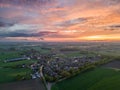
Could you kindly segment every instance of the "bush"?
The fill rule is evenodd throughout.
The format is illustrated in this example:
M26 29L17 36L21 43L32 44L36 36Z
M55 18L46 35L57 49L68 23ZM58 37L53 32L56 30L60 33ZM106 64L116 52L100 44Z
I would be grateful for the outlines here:
M23 75L19 75L19 74L14 78L19 81L21 80L25 80L25 76Z

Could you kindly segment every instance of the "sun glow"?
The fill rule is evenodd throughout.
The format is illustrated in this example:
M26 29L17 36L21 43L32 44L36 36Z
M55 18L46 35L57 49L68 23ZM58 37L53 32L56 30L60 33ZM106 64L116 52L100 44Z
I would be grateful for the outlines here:
M61 32L65 33L76 33L78 31L76 30L65 30Z
M80 38L80 39L87 40L120 40L120 35L96 35L94 36L88 36Z

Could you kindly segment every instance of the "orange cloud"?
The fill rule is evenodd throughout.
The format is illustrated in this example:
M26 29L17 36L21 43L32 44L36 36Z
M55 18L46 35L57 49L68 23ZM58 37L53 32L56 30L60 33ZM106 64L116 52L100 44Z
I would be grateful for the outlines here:
M26 0L20 1L20 4L18 4L12 0L8 0L4 1L0 1L0 8L1 12L0 17L10 19L10 21L12 21L16 22L15 26L3 27L0 29L0 32L5 33L6 30L10 32L15 31L19 32L22 26L22 30L25 31L25 34L33 32L37 33L43 31L48 31L59 32L57 33L51 34L44 37L46 41L70 41L89 40L120 40L119 34L117 33L120 33L120 1L118 0L44 0L39 0L28 2ZM39 41L39 37L30 37L25 40L32 40ZM19 39L24 40L24 36L20 38L15 38L21 40ZM7 20L2 20L2 18L0 22L7 22ZM27 27L23 26L25 25L29 26ZM11 38L8 39L13 39L13 37Z

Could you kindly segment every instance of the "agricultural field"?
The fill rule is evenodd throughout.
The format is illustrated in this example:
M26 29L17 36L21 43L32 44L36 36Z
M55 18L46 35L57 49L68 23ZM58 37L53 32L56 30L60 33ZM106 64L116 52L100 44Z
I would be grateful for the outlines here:
M25 79L30 79L31 78L30 75L30 71L31 73L30 69L19 69L5 68L0 68L0 74L1 72L0 77L0 83L3 83L17 81L22 79L23 76Z
M118 69L120 69L120 60L115 60L113 61L108 63L104 65L103 66L107 68Z
M15 82L9 83L5 84L7 83L4 84L0 84L0 90L46 90L44 86L44 85L41 80L37 79L38 80L27 80Z
M100 68L96 68L96 69L81 73L80 74L76 76L62 81L57 83L56 84L52 86L52 90L120 90L120 70L116 71L117 70L107 68L99 67Z

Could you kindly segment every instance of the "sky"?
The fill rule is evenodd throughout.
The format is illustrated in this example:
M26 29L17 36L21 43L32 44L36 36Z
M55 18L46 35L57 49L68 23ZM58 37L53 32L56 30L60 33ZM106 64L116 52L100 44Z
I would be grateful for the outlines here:
M0 0L0 41L55 41L59 42L63 41L67 42L68 41L81 41L88 40L86 41L97 40L101 40L120 41L120 0Z

